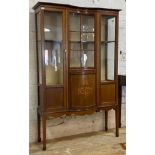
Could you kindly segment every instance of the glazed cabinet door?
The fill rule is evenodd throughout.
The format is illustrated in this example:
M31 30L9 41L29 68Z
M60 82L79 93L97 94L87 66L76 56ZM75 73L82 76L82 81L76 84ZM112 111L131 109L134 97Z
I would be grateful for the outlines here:
M79 68L86 69L94 69L95 65L94 61L95 47L95 15L93 14L83 14L75 12L70 12L69 15L69 59L70 57L69 64L69 68L72 69L81 69Z
M42 18L43 22L42 34L43 36L43 49L42 53L43 59L43 69L44 73L43 76L45 89L44 90L44 108L47 110L53 110L58 111L63 110L66 108L65 91L66 80L64 74L66 69L65 66L65 15L65 10L61 9L55 9L48 11L44 10Z
M63 48L63 25L62 21L63 17L63 13L61 11L59 12L51 12L53 11L47 12L45 10L44 17L44 59L45 71L46 75L45 76L46 82L46 86L63 86L64 80L63 81L64 66L63 61L64 57Z
M96 71L95 58L95 14L92 12L87 11L84 10L80 11L70 10L68 13L69 26L68 29L69 47L68 45L69 51L69 58L68 60L69 64L68 68L69 72L69 108L72 110L76 110L93 108L96 104L96 76L95 69Z
M117 54L116 56L117 50L117 40L118 42L117 35L116 26L117 20L117 16L105 15L101 15L100 21L101 19L101 23L100 27L101 31L100 46L101 44L100 51L100 102L101 106L110 106L116 103L116 79L117 61Z

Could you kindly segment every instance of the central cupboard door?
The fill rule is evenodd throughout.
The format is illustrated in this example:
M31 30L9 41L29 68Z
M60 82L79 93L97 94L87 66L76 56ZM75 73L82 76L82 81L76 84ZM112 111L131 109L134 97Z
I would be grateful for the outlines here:
M69 11L68 15L69 17L69 33L68 31L69 47L69 63L68 67L69 73L69 108L74 110L83 109L93 108L96 104L96 78L95 51L95 14L92 12Z

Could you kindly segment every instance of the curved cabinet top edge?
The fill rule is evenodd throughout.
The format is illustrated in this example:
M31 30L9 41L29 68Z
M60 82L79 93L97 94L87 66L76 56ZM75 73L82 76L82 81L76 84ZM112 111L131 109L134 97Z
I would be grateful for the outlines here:
M34 10L38 8L38 7L42 5L57 6L65 7L77 9L83 9L96 10L100 10L115 11L121 11L121 9L114 9L106 8L92 7L84 7L78 6L67 4L54 3L44 2L37 2L34 6L33 8Z

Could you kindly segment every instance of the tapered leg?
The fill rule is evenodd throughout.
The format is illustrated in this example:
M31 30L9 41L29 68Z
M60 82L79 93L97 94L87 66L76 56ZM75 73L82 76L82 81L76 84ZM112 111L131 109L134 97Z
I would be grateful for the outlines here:
M121 105L120 103L119 112L119 128L121 128Z
M108 131L108 110L105 110L105 131Z
M119 137L119 108L118 108L116 109L115 110L115 117L116 131L116 137Z
M122 86L119 86L118 89L118 98L119 112L119 128L121 128L121 111L122 97Z
M37 123L38 127L38 142L41 142L41 133L40 135L41 131L41 126L40 119L40 115L37 111L37 119L38 123L37 121L38 125Z
M42 117L42 121L43 135L43 150L46 150L46 116L44 116Z

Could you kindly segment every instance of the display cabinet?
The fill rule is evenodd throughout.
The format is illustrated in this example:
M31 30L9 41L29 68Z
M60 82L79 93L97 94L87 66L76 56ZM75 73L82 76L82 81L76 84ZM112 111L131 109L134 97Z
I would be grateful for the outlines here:
M41 122L42 120L43 142L43 150L46 150L46 122L50 116L59 117L63 115L68 115L75 114L80 115L91 114L103 110L105 111L105 130L108 130L108 110L113 109L115 110L116 130L116 136L118 136L118 126L119 114L117 89L118 85L117 78L117 72L118 64L117 60L118 46L118 24L119 10L98 8L82 8L74 6L59 4L40 2L38 2L34 7L36 19L36 32L37 51L38 81L38 141L41 141Z

